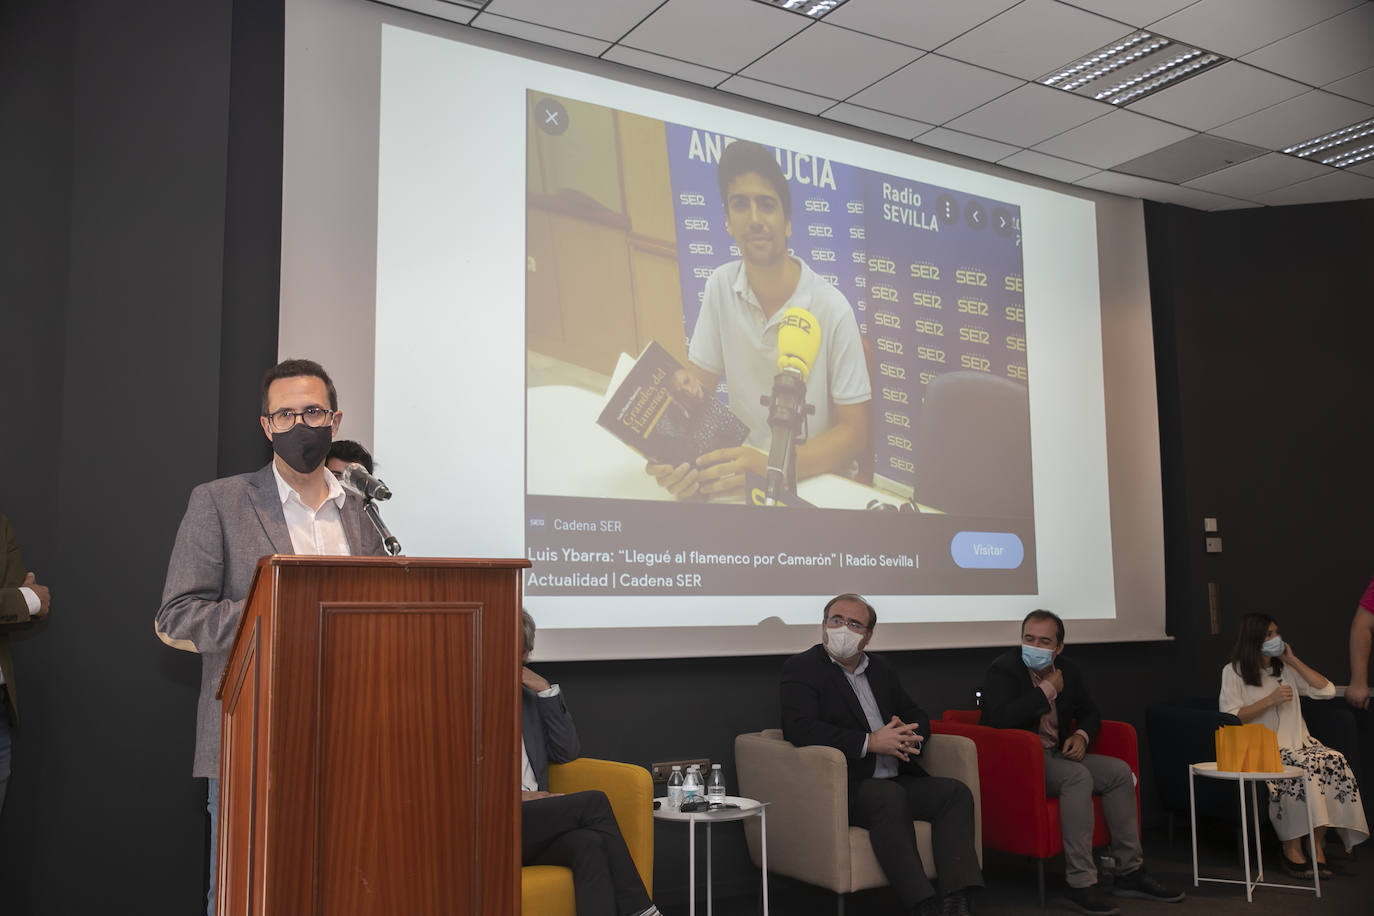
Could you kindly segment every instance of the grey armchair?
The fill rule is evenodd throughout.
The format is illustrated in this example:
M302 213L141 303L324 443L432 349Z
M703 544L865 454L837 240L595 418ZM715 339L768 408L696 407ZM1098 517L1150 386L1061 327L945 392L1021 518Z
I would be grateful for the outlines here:
M838 749L823 746L797 747L786 741L778 728L736 736L736 767L741 795L771 803L768 813L769 838L768 871L827 888L837 894L837 913L843 916L846 894L888 884L873 853L867 830L848 824L847 768L844 756ZM921 764L932 775L956 778L968 784L974 799L975 847L982 862L981 807L976 748L971 740L962 736L932 735L922 748ZM935 877L929 823L912 822L927 877ZM760 863L759 823L752 819L744 824L750 854L755 866Z

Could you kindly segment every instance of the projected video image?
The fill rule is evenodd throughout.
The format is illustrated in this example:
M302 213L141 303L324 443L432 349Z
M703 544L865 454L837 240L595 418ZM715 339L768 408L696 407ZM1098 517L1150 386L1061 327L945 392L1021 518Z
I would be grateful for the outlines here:
M703 126L672 123L533 90L527 96L527 546L536 566L528 594L808 594L825 591L839 568L858 589L876 594L1028 594L1036 589L1028 384L1020 210L1016 205L767 144L767 138L731 138ZM811 413L799 439L796 495L788 507L759 508L747 487L774 439L765 398L778 372L778 326L791 307L806 308L820 341L805 384Z

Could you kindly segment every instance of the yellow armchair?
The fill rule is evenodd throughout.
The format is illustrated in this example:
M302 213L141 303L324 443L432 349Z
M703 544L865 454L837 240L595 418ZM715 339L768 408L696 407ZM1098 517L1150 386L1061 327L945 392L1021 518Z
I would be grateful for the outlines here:
M565 793L598 789L606 794L628 848L647 891L652 897L653 847L653 783L648 770L635 765L584 757L565 764L552 764L549 768L550 792ZM521 880L522 916L576 916L572 877L570 869L556 866L530 866L522 868Z

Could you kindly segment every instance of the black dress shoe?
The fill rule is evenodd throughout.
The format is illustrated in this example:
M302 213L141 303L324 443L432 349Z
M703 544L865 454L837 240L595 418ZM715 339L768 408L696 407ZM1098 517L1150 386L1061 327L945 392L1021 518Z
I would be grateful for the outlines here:
M1292 877L1310 881L1313 877L1313 872L1310 863L1305 860L1300 862L1296 862L1288 858L1285 854L1281 853L1280 857L1283 869L1285 873Z

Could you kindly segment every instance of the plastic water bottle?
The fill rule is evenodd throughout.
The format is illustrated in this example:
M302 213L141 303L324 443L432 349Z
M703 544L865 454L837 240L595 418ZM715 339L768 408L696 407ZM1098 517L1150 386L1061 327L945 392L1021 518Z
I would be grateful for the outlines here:
M714 763L711 767L707 788L707 799L713 803L724 803L726 798L726 788L720 763Z
M669 808L676 809L681 807L684 791L684 781L680 765L674 765L667 783L667 803Z
M684 779L682 789L682 803L694 801L701 797L702 787L697 764L690 766Z

